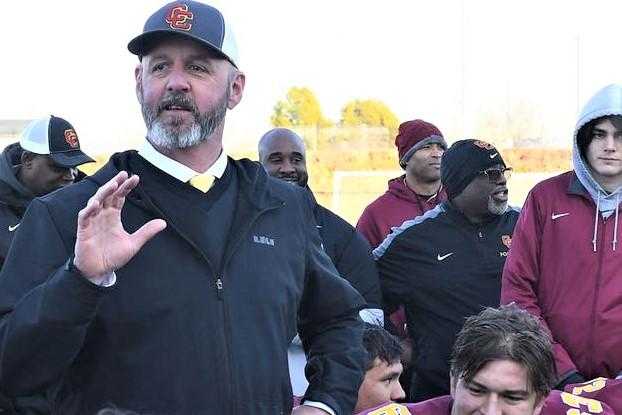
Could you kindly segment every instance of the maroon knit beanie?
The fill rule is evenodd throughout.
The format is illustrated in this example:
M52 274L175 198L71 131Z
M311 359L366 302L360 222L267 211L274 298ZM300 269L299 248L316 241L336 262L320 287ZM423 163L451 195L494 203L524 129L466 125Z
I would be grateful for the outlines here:
M395 140L395 144L398 150L400 166L405 167L412 154L420 148L428 144L439 144L445 149L447 149L447 144L442 134L438 128L432 124L422 120L418 119L417 120L407 121L403 123L399 126L399 131Z

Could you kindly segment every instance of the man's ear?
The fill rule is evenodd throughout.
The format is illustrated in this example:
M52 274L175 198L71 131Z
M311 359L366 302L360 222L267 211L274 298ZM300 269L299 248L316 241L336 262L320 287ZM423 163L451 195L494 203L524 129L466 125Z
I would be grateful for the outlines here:
M136 66L134 73L135 77L135 92L137 97L140 103L142 101L141 97L142 85L142 75L143 77L142 68L142 62Z
M28 169L32 168L33 162L34 159L36 155L34 153L27 151L23 151L20 158L21 163L22 167Z
M242 98L245 85L245 75L243 72L236 70L236 72L229 84L229 98L227 104L228 109L233 109L240 102Z

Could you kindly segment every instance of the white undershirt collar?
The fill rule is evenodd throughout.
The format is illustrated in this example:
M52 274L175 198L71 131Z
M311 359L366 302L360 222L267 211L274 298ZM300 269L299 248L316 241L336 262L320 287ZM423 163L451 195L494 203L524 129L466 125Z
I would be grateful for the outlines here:
M218 179L222 177L226 169L227 163L227 155L222 150L217 160L204 173L198 172L179 162L159 152L153 146L148 140L145 140L138 154L159 169L172 176L184 183L197 176L208 174Z

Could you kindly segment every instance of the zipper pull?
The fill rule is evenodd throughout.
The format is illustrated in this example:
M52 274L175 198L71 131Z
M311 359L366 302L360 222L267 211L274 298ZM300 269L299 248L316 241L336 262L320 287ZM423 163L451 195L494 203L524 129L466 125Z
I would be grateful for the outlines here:
M217 295L217 296L219 300L223 300L223 293L222 295L223 289L223 282L221 278L222 277L217 277L216 281Z

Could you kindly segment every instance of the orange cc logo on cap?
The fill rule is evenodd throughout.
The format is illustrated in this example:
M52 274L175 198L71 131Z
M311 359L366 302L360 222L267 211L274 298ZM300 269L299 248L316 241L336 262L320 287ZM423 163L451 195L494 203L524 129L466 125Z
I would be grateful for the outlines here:
M502 242L508 249L511 247L512 239L510 235L502 235L501 238Z
M74 129L68 129L64 131L64 136L65 140L69 145L70 147L75 148L79 147L79 142L78 137Z
M188 7L185 3L172 8L169 13L166 17L165 20L169 25L172 29L177 29L181 30L188 31L192 28L193 13L188 11Z
M493 150L494 148L495 147L491 144L487 142L480 140L476 140L472 143L476 146L482 148L486 150Z

